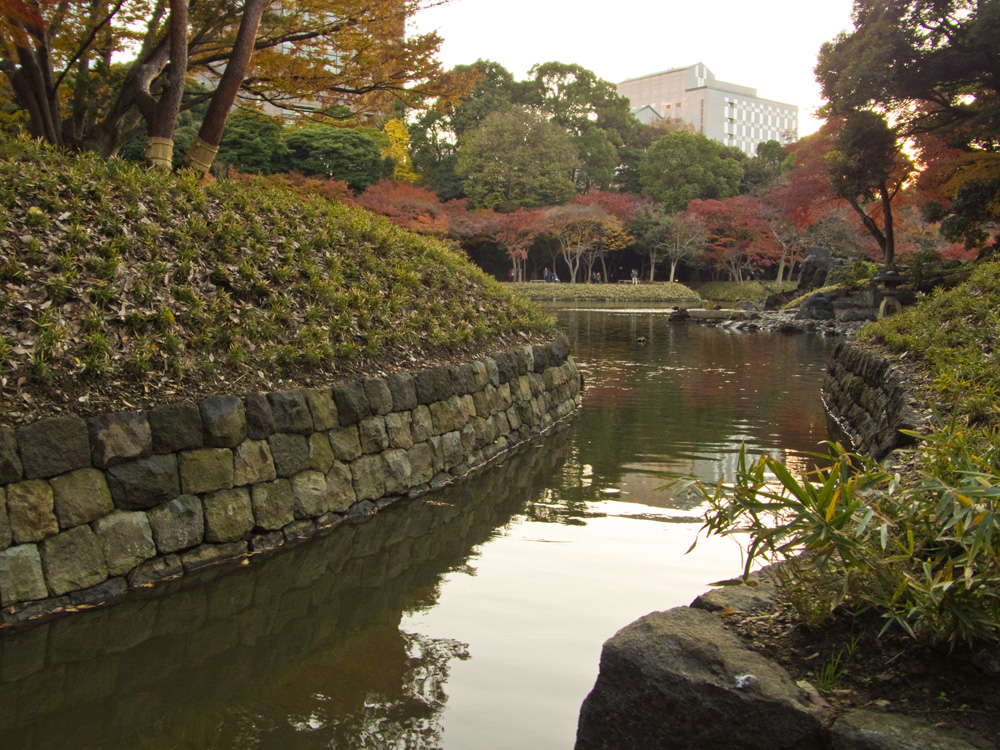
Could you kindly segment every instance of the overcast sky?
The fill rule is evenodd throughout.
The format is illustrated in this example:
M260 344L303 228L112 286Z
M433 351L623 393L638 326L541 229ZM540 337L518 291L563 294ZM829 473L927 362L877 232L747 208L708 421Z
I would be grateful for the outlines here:
M533 64L553 61L577 63L612 83L669 69L703 62L718 80L756 88L759 97L800 106L800 137L816 130L820 124L809 114L822 103L813 72L820 44L851 28L851 0L658 0L452 0L448 4L420 12L413 26L419 32L437 31L444 38L441 59L446 67L487 59L500 63L521 81Z

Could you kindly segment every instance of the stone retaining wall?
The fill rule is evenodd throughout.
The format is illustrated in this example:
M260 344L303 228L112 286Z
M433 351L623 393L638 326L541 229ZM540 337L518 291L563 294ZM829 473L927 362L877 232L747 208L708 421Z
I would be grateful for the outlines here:
M842 343L837 346L827 370L823 386L823 400L831 422L831 435L849 444L849 450L880 460L896 448L912 443L913 439L901 433L900 430L917 430L920 423L904 373L887 359L873 352L848 343Z
M56 610L115 599L132 587L176 577L214 562L272 548L336 524L349 515L369 513L396 498L423 494L496 459L570 414L579 404L581 380L564 339L496 354L474 362L336 383L332 387L243 396L215 395L196 403L178 403L84 418L74 415L49 418L15 429L0 428L0 616L4 622L16 622Z

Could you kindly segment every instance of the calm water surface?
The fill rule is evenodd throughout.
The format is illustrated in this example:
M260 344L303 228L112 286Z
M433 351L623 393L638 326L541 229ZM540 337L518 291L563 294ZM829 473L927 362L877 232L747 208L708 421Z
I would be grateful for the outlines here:
M741 558L735 545L711 540L685 556L697 530L701 510L693 497L664 491L665 475L691 475L712 481L731 470L741 443L795 461L826 437L818 385L833 344L820 338L731 333L694 325L671 325L661 309L553 309L568 334L586 385L583 408L567 428L475 479L424 499L391 507L366 524L343 528L260 562L159 587L120 605L56 621L0 639L0 744L5 748L533 748L572 749L579 706L596 679L602 642L646 612L688 603L712 581L738 573Z

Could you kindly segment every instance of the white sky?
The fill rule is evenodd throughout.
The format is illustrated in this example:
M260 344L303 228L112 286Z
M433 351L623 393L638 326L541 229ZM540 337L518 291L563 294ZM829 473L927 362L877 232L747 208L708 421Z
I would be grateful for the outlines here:
M800 137L815 131L820 123L810 115L822 102L813 71L820 45L852 27L850 16L852 0L613 0L452 0L448 4L420 12L412 26L420 33L437 30L444 40L440 58L446 68L483 59L499 62L519 80L524 80L531 65L552 61L577 63L612 83L677 67L703 62L718 80L756 88L759 97L800 106Z

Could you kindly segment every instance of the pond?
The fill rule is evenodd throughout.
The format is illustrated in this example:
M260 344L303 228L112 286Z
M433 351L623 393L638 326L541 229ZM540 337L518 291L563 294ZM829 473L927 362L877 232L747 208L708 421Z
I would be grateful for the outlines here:
M818 337L741 333L667 321L667 309L585 309L567 305L551 308L566 330L585 383L584 406L565 428L460 486L387 508L369 523L341 528L265 560L156 587L113 607L53 621L0 639L0 733L4 746L23 748L502 748L567 749L573 746L579 707L597 677L601 644L621 627L650 611L688 603L713 581L739 573L741 552L732 541L707 540L688 555L702 512L695 495L663 489L672 475L714 480L732 471L741 443L797 463L827 437L818 386L834 343Z

